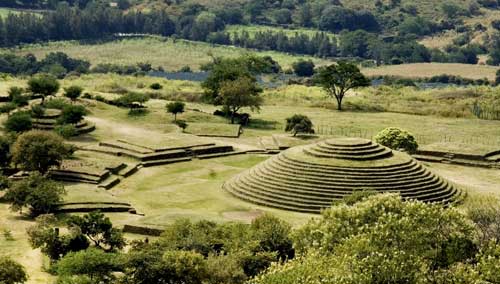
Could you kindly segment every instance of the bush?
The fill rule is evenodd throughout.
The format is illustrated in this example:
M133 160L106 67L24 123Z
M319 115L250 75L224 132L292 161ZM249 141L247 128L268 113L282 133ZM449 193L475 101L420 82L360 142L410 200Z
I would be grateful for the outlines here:
M63 124L75 124L81 121L87 113L87 111L84 106L78 105L68 105L63 108L60 118L58 119L58 123Z
M62 124L64 125L59 125L54 128L55 133L66 139L70 138L71 137L76 136L78 135L78 131L76 127L74 125L70 124Z
M29 97L24 95L23 94L24 90L22 88L16 87L11 87L8 92L10 101L17 106L23 106L27 105L29 101Z
M294 133L293 134L293 136L295 136L299 133L310 133L310 134L314 133L313 125L311 121L307 116L298 114L296 114L286 119L286 124L285 131Z
M188 125L186 121L182 120L176 120L174 123L180 128L181 128L183 132L184 132L184 131L187 127Z
M65 91L64 96L72 100L73 101L77 100L81 95L83 90L83 88L79 86L74 86L74 85L64 89Z
M163 88L163 86L159 83L154 83L150 85L150 88L154 90L159 90Z
M45 112L45 108L41 105L32 105L31 108L31 115L35 118L42 118L44 116Z
M293 63L292 67L294 72L297 76L306 77L310 77L314 75L314 70L315 66L313 62L311 60L305 61L307 60L300 60L294 63Z
M113 103L118 106L124 107L135 108L143 108L142 104L148 101L149 97L142 93L130 92L114 100Z
M44 103L44 107L49 108L62 110L63 109L70 104L64 99L62 98L53 98L55 99L48 100L48 101Z
M27 131L31 130L33 126L32 122L32 118L29 112L23 111L19 111L9 116L7 120L5 121L4 126L6 130L18 133Z
M375 141L380 144L389 148L396 150L402 150L409 153L414 153L418 150L418 145L413 135L406 131L394 127L390 127L385 129L378 133L375 137Z
M18 263L14 261L8 257L0 257L0 283L5 284L9 284L24 283L28 280L28 276L24 267Z
M0 105L0 114L9 114L9 113L17 108L16 104L15 104L11 102L7 103Z
M87 99L92 99L92 95L89 93L84 93L82 96L82 98Z

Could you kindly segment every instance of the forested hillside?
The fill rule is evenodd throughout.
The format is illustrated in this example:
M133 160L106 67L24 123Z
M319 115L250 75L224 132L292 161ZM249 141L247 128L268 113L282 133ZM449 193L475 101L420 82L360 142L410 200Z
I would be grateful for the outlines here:
M67 1L47 0L30 1L20 0L16 1L2 1L1 5L15 9L15 13L4 13L0 21L0 45L8 47L20 44L58 40L83 39L102 40L121 33L132 34L152 34L225 45L233 45L242 47L324 57L357 59L365 64L394 64L424 62L444 62L477 64L481 55L489 65L500 64L500 20L490 16L498 10L498 0L484 0L422 1L416 2L395 0L385 1L353 1L319 0L309 1L295 0L273 1L260 0L256 1L154 0L71 0ZM450 43L438 48L421 43L423 38L431 36L439 37L450 32L455 34ZM246 27L258 27L256 32L247 32Z

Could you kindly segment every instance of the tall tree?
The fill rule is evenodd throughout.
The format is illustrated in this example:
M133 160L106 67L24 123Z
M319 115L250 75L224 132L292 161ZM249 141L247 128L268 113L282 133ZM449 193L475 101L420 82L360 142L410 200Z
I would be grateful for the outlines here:
M335 97L337 104L337 108L340 112L342 109L342 102L347 92L352 89L359 87L369 86L369 80L362 74L357 66L351 63L343 61L336 63L329 66L321 67L315 78L316 83L323 88L330 97Z
M71 149L69 146L65 145L62 138L54 133L35 130L23 133L19 136L13 146L12 151L12 158L14 163L21 166L24 170L31 171L37 171L44 174L52 167L59 166L64 158L68 157L71 153Z
M223 82L221 88L220 92L221 100L221 104L230 112L231 122L233 125L235 116L240 109L244 107L249 107L253 110L256 109L256 110L260 109L260 105L262 104L262 99L259 95L263 90L257 86L256 82L248 78L243 77L233 81L229 81Z
M28 82L29 89L33 94L37 94L42 96L42 105L44 102L46 97L54 95L59 91L60 85L56 78L54 76L47 74L40 74L31 78Z

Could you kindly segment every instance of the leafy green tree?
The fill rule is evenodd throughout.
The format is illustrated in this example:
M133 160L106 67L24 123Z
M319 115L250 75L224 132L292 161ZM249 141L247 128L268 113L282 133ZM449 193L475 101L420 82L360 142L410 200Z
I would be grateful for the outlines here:
M12 148L12 160L16 165L20 165L22 169L29 171L37 171L43 174L47 173L49 169L55 166L60 166L64 158L71 156L73 150L71 146L65 145L61 137L54 133L36 130L22 133L17 139Z
M362 74L357 66L351 63L343 61L341 61L336 64L319 68L319 71L315 79L318 85L321 86L330 97L334 97L337 101L337 107L340 112L342 109L342 102L347 92L352 89L369 85L369 80Z
M142 108L144 103L148 101L149 97L146 95L142 93L131 92L121 96L121 97L115 100L116 105L127 107L131 109L138 108Z
M438 204L428 204L417 201L403 201L400 196L392 194L383 194L369 197L352 205L340 204L324 210L320 219L313 219L306 225L295 232L293 238L300 257L283 265L278 264L272 267L265 273L252 282L257 284L270 283L367 283L450 283L435 281L438 277L451 276L458 278L464 276L456 271L457 267L473 261L478 250L475 244L476 233L474 227L464 215L455 209L447 209ZM464 282L457 279L458 283L481 283L479 282Z
M11 209L14 211L21 211L25 207L29 208L31 216L36 216L43 214L48 214L58 208L63 199L62 197L65 193L64 186L61 184L46 178L38 173L32 173L29 177L20 181L14 183L6 192L4 198L11 203Z
M185 283L200 284L208 278L208 274L206 264L203 255L193 251L174 250L174 251L169 250L162 252L155 248L151 247L137 251L133 251L128 255L125 272L130 283L138 284L157 283Z
M28 280L28 276L24 267L20 264L8 257L0 257L0 283L5 284L15 284L24 283Z
M11 159L10 152L10 148L11 144L10 139L9 140L6 136L0 135L0 168L3 167L4 167L10 164L10 157Z
M313 125L311 121L307 116L298 114L296 114L286 119L286 124L285 131L294 133L293 134L293 136L295 136L299 133L314 133L314 130Z
M58 91L60 87L60 84L54 76L47 74L39 74L32 77L28 82L29 89L33 94L42 96L42 105L47 97L55 95Z
M314 75L314 71L315 65L311 60L304 60L302 59L292 64L292 69L293 67L294 73L298 76L305 77L309 77Z
M76 276L74 275L83 276L88 276L93 282L91 283L101 283L101 281L109 281L114 278L112 273L116 271L122 270L122 263L119 255L114 253L108 253L96 248L88 248L88 249L75 252L70 252L58 261L55 267L55 270L58 276L63 277Z
M293 247L292 239L290 238L291 230L291 226L278 218L269 214L264 215L259 217L252 221L251 228L254 231L253 238L259 242L259 250L265 252L272 252L277 253L278 259L283 260L292 259L295 254Z
M68 226L78 228L81 233L87 237L94 246L108 252L123 248L125 244L125 241L122 234L118 229L114 228L109 218L99 212L92 212L82 216L71 216L68 221Z
M83 91L83 88L79 86L74 85L64 89L64 96L72 100L72 101L76 101L81 95Z
M31 130L33 126L32 119L30 113L26 111L17 111L9 116L5 122L4 121L4 126L7 131L18 132L16 133L25 132Z
M255 110L259 110L262 103L262 99L259 95L262 91L262 89L258 87L254 80L247 78L243 77L237 79L233 81L226 81L221 84L220 95L220 100L222 105L230 112L231 122L233 125L236 114L239 110L244 107L250 107L252 111Z
M68 105L63 108L60 118L58 119L58 123L63 124L76 124L80 122L84 117L87 113L87 111L84 106L80 105Z
M36 218L36 224L28 228L27 232L30 244L33 249L40 249L42 253L48 256L52 261L56 261L66 254L70 251L77 251L82 249L86 249L89 245L85 238L81 238L81 233L75 230L70 230L68 235L61 235L58 226L57 228L58 220L52 215L41 215Z
M375 141L380 144L387 147L396 150L404 149L403 150L409 153L415 153L418 148L418 144L414 136L410 133L404 130L394 127L390 127L385 129L378 133L375 137Z
M178 113L183 113L185 108L185 103L179 101L175 101L175 102L168 103L166 106L167 112L168 112L174 115L174 121L177 121L176 117Z
M245 62L229 59L221 59L215 58L214 63L212 63L209 70L209 74L207 78L202 84L202 86L209 101L215 104L220 104L220 92L222 85L227 81L234 81L240 78L248 78L253 81L257 81L249 70L249 66Z

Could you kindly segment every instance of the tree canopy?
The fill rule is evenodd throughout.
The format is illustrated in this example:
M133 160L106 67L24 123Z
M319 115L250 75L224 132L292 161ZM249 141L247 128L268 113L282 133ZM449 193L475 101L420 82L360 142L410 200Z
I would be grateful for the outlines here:
M17 139L12 148L12 160L16 165L20 165L22 169L29 171L37 171L44 174L52 167L59 166L64 158L69 157L72 153L72 148L64 144L63 139L55 133L37 130L33 130L22 134Z
M223 106L229 111L231 119L231 123L234 123L234 119L237 113L240 109L244 107L248 107L252 110L259 110L262 103L262 99L259 95L262 91L262 89L258 87L255 81L247 77L242 77L232 81L227 81L222 83L220 91L220 101Z
M36 75L29 79L28 83L29 89L33 94L42 96L42 105L46 97L55 95L58 91L60 87L60 84L54 76L47 74L40 73Z
M342 103L345 96L348 91L355 88L360 87L368 86L370 82L360 71L358 67L350 62L340 61L338 63L319 68L318 72L315 78L316 83L323 88L328 95L335 98L337 102L337 109L342 111Z

